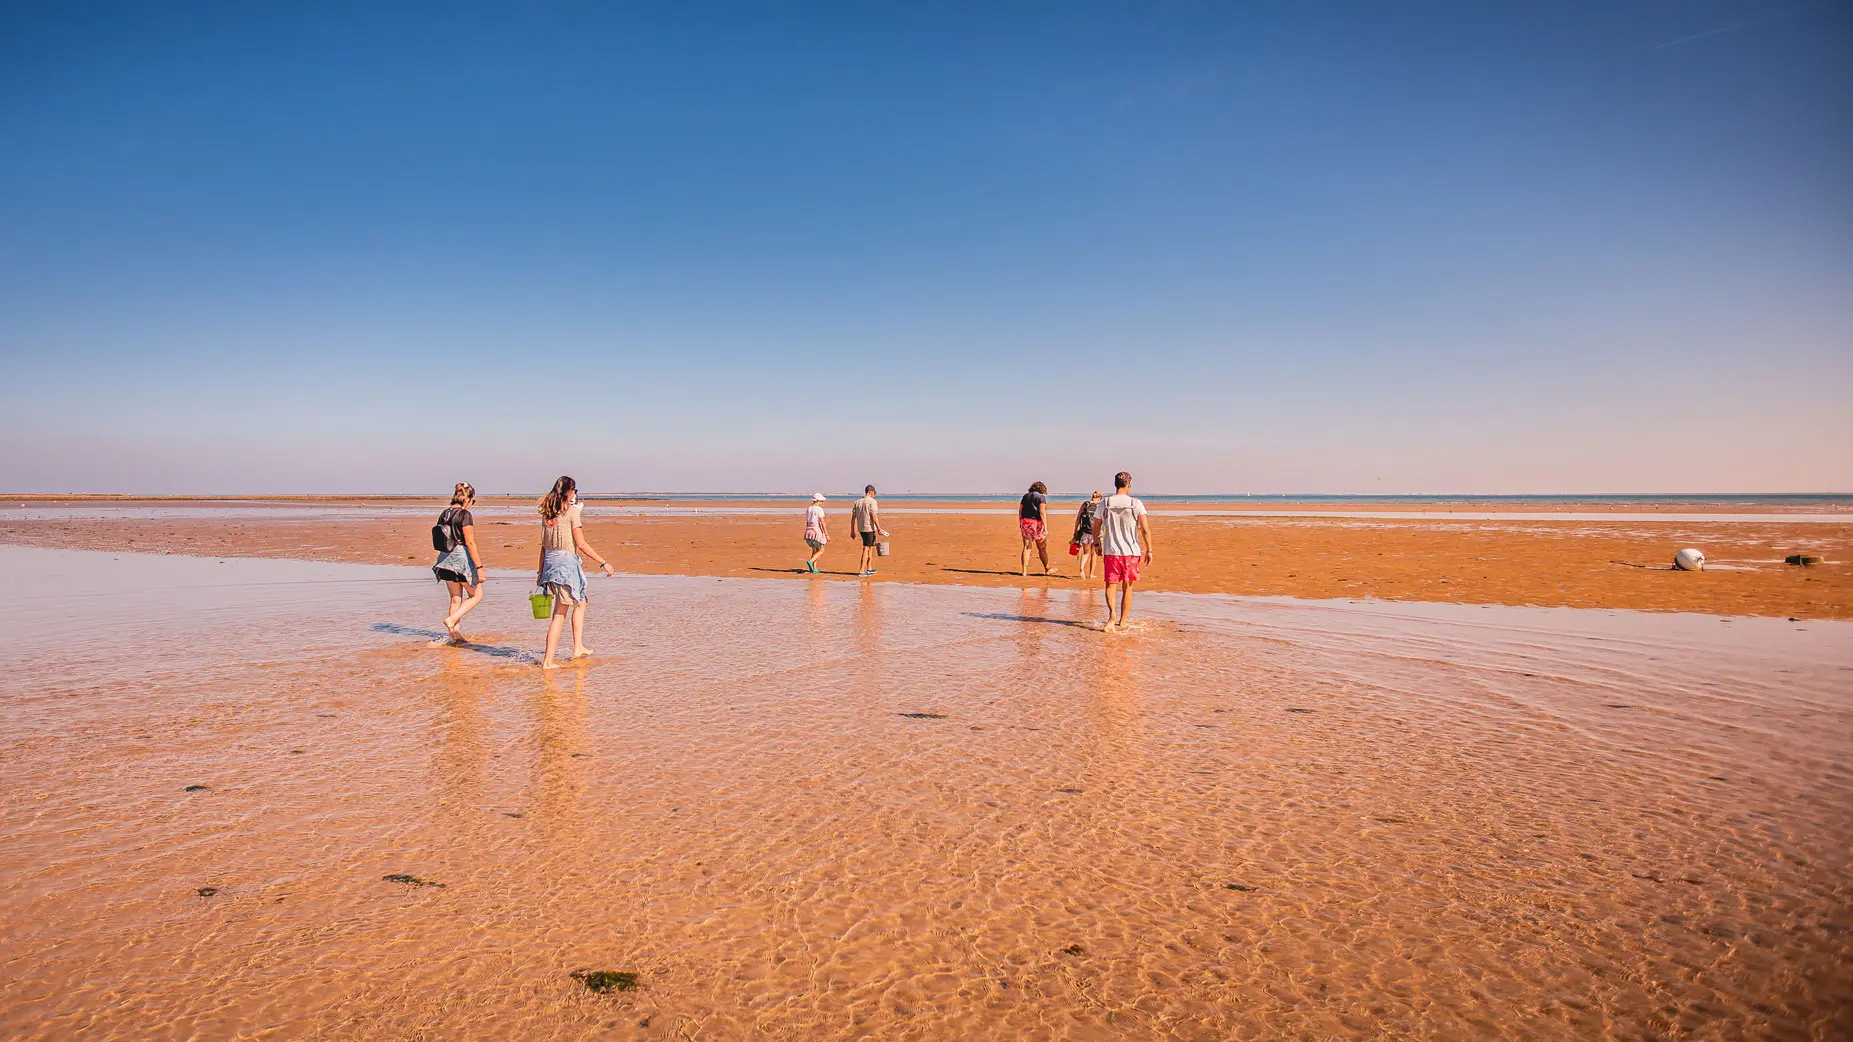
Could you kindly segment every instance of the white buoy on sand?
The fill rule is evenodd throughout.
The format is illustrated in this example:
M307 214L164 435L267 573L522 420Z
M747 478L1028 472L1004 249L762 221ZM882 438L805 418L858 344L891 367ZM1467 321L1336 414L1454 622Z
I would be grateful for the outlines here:
M1702 551L1695 548L1686 548L1677 552L1674 561L1674 566L1676 570L1697 571L1704 571L1705 557Z

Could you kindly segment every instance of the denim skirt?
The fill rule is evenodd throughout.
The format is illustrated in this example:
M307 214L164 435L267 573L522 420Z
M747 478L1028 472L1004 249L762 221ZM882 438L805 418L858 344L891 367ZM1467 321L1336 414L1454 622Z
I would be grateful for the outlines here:
M587 600L586 581L580 557L576 552L562 550L549 550L544 555L538 584L555 596L573 604L583 603Z
M465 585L477 585L480 577L464 545L460 543L454 549L440 555L433 567L433 572L440 581L460 581L454 576L461 576Z

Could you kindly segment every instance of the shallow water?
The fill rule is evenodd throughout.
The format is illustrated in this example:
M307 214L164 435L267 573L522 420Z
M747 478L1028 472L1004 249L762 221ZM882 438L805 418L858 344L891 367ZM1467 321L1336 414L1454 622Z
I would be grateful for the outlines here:
M593 580L592 663L546 676L530 663L541 634L522 597L501 586L465 625L479 646L430 648L443 598L420 569L0 548L0 836L0 1036L12 1038L698 1038L1845 1037L1850 1027L1848 845L1853 838L1853 624L1571 610L1144 596L1136 634L1104 638L1097 593L664 577ZM593 996L567 975L582 968L636 972L638 988Z

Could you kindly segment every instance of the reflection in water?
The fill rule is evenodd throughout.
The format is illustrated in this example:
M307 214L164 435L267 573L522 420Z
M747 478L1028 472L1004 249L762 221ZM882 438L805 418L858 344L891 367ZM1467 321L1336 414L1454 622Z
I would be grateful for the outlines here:
M484 794L486 780L484 772L489 756L488 722L483 707L489 691L479 665L466 661L466 653L452 647L437 652L437 672L430 686L437 699L437 745L434 767L441 804L454 815L471 815Z
M831 592L837 583L816 579L812 579L805 583L802 636L810 665L819 667L830 659L837 644L831 623L834 612L831 603Z
M1146 750L1140 731L1140 672L1147 651L1128 640L1103 638L1093 650L1087 686L1093 711L1094 761L1105 782L1118 783L1141 772Z
M854 639L856 652L870 668L878 668L884 624L883 605L883 592L872 583L863 582L858 585L853 626Z
M1836 1037L1853 998L1844 888L1852 842L1853 625L1450 606L1332 606L1157 595L1138 602L1148 625L1117 639L1098 631L1098 594L868 585L630 578L603 594L590 643L623 629L624 657L546 675L399 633L429 615L429 589L398 570L254 560L228 562L0 549L6 660L0 664L0 990L0 1037L38 1040L241 1037L599 1039L621 1034L677 1038ZM523 601L488 600L471 619L510 647L535 631ZM592 997L566 974L587 967L639 973L637 990ZM89 621L97 641L72 645L81 610L105 593L122 613ZM421 888L381 880L401 872L444 884Z
M596 755L587 736L586 666L575 666L543 674L543 685L535 700L535 813L545 837L555 842L579 839L579 814L586 795L586 770Z
M1037 661L1048 629L1049 591L1046 587L1025 587L1019 593L1017 603L1017 614L1022 621L1016 628L1015 636L1021 668L1031 675L1043 666Z
M863 582L858 585L850 626L853 652L853 669L857 680L845 694L848 706L859 712L872 711L884 685L889 663L885 661L883 653L883 633L884 629L883 592L872 583Z

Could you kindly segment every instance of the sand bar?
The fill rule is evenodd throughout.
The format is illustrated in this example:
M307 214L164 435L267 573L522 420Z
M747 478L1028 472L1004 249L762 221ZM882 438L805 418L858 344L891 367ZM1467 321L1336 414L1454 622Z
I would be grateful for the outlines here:
M1853 618L1853 520L1793 519L1751 504L1753 518L1680 506L1677 518L1640 518L1638 509L1590 512L1583 504L1550 521L1490 513L1472 518L1213 514L1197 506L1155 509L1160 554L1141 587L1153 591L1615 608L1803 618ZM0 544L381 563L429 562L429 523L443 503L431 500L254 501L0 500ZM802 558L800 505L706 501L592 502L586 512L590 537L621 569L632 573L798 578ZM889 499L894 555L880 564L883 579L938 584L1021 587L1014 517L993 503L952 503ZM478 512L482 548L493 572L513 591L534 568L538 528L529 502L488 500ZM855 554L845 539L847 502L830 503L837 539L823 560L829 578L854 578ZM1077 501L1054 501L1057 569L1075 574L1064 547ZM1712 569L1697 575L1668 570L1674 552L1687 545L1705 550ZM1783 558L1800 551L1827 561L1810 569L1787 566ZM1078 588L1079 580L1036 577L1028 585Z

